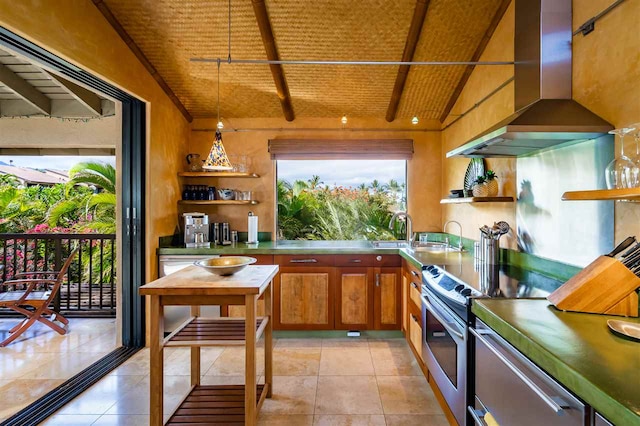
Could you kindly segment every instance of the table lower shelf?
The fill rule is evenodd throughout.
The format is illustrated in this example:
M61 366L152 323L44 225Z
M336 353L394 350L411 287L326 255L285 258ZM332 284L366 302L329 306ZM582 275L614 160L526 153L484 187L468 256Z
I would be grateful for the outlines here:
M244 424L245 416L245 385L223 385L205 386L197 385L191 391L169 419L166 425L175 425L220 424L229 425ZM268 392L268 384L258 384L256 399L258 412Z
M227 318L209 318L193 317L188 320L174 332L165 338L164 347L174 346L198 346L241 345L245 345L245 319ZM269 321L269 317L260 317L256 319L256 341L260 338Z

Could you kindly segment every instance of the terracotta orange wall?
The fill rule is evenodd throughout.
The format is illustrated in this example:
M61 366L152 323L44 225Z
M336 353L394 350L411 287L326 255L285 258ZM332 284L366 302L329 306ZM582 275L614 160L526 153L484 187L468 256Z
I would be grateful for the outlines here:
M408 138L414 140L414 158L408 162L408 188L409 212L414 222L414 231L438 231L441 227L440 205L441 149L439 126L437 122L421 124L414 126L406 120L390 124L382 120L352 119L345 131L337 126L337 118L330 119L297 119L291 123L278 119L232 119L227 121L225 129L257 129L248 131L228 132L223 133L223 143L228 154L247 154L251 161L251 171L260 175L260 179L219 179L211 182L214 186L245 190L253 190L255 199L261 202L255 206L227 206L209 207L206 213L213 215L210 220L230 222L232 229L247 231L247 213L251 210L259 216L259 231L270 232L275 236L275 162L271 160L267 150L269 139L282 138L326 138L335 139L342 138L353 139L376 138ZM189 147L190 151L205 156L210 149L214 134L215 119L197 119L193 121ZM431 128L433 131L415 131L416 127L423 130ZM393 129L413 129L405 131L393 131ZM327 129L321 131L308 129Z
M617 127L640 121L640 37L637 31L633 31L640 16L640 2L625 2L596 23L595 31L586 36L578 35L573 37L573 98ZM469 159L445 159L445 154L514 112L514 87L512 82L479 107L444 130L442 135L443 147L443 196L451 189L460 187ZM489 204L485 205L454 205L442 207L442 220L458 220L463 224L464 236L478 240L478 227L496 220L505 220L515 226L515 204ZM512 66L476 67L444 126L456 119L455 114L461 114L514 74ZM512 3L498 27L480 60L513 60L514 36L514 4ZM640 235L640 207L634 203L616 203L616 242L631 234ZM503 159L486 159L488 167L494 169L498 174L502 195L516 196L517 186L515 179L515 160ZM573 0L573 29L577 29L582 23L610 5L610 0ZM503 246L515 247L515 240L503 240ZM636 147L629 140L628 149Z
M188 123L90 0L41 1L31 0L18 1L0 0L0 25L118 87L147 102L147 162L146 233L147 257L146 274L148 279L155 277L157 270L156 250L159 236L172 234L177 222L177 201L181 195L176 173L182 166L182 159L186 153L190 127Z

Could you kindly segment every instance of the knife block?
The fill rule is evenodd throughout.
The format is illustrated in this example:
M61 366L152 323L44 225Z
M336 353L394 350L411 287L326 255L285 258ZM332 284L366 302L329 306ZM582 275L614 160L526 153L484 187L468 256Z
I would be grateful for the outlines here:
M601 256L548 296L547 299L560 310L613 315L639 317L637 290L640 286L640 279L616 259L605 256Z

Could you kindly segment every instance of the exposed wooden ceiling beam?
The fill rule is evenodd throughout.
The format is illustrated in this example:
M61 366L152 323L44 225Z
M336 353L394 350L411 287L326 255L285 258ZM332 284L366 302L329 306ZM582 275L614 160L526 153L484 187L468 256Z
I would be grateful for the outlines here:
M102 116L102 99L94 93L64 78L43 70L47 74L55 81L64 87L74 99L75 99L93 115Z
M94 4L107 20L125 43L147 70L179 110L188 122L192 122L193 118L182 103L162 77L122 26L110 10L103 0L92 0Z
M415 8L402 57L403 62L408 62L412 61L424 22L430 0L417 0ZM410 68L410 65L400 65L386 115L386 120L390 122L394 121L402 95Z
M264 0L251 0L260 31L268 60L279 60L279 56L277 50L270 21ZM269 64L276 88L277 92L283 111L286 120L292 122L295 118L288 86L284 74L282 65L278 64Z
M491 22L472 57L469 61L474 62L479 61L492 36L511 2L511 0L503 0L493 17ZM457 101L464 87L468 81L476 65L467 65L461 78L451 96L443 112L440 117L440 122L444 122L447 117L450 113L453 107Z
M0 63L0 82L9 88L30 105L45 115L51 115L51 100L42 93L37 90L33 86L16 74L11 69Z

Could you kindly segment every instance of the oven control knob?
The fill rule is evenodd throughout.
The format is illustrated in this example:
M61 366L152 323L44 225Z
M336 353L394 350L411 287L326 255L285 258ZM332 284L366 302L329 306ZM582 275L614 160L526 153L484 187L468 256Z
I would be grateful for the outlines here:
M425 269L427 270L425 271L430 271L434 269L435 268L431 265L427 266Z
M461 295L465 296L469 296L472 292L472 290L468 288L465 288L460 291L460 292Z
M454 289L456 292L461 293L462 290L465 289L465 286L461 284L459 284L455 286Z
M430 271L430 273L434 276L439 276L440 274L440 272L436 269L435 268Z

